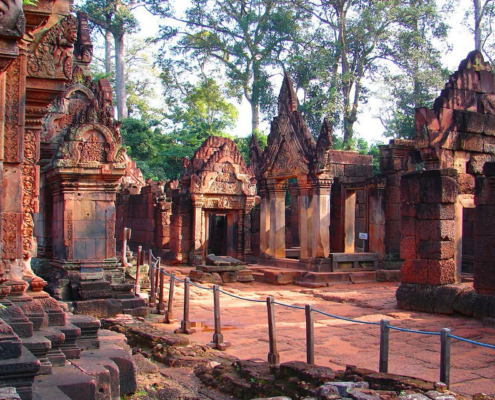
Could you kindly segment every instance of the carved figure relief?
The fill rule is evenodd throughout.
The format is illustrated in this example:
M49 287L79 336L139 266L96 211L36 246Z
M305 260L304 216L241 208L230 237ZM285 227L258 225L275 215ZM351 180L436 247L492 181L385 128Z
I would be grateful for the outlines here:
M73 56L73 46L77 39L78 29L78 20L72 15L68 15L57 24L50 29L43 38L34 52L29 59L27 68L30 76L42 78L51 78L70 79L72 74Z
M19 118L20 111L19 107L20 77L20 59L16 58L12 63L7 71L5 97L5 114L4 137L4 161L7 162L14 163L21 162L21 156Z
M296 173L299 169L298 163L290 153L287 142L284 140L280 148L275 162L272 167L272 175L292 175Z
M81 154L80 161L84 163L89 162L106 162L106 155L108 151L108 144L99 141L96 133L94 131L86 141L81 143Z

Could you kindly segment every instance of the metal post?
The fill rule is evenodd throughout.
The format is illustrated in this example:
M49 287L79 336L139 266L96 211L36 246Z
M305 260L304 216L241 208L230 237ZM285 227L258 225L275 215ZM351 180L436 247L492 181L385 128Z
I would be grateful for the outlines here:
M267 297L268 324L269 341L269 345L268 362L272 365L276 365L280 364L280 356L277 350L276 335L275 323L274 306L273 301L274 303L274 297Z
M315 364L314 337L314 316L313 309L312 305L305 305L306 323L306 334L307 356L307 364Z
M208 344L209 347L224 351L227 347L231 346L229 342L223 342L223 335L221 332L220 307L220 294L218 285L214 285L213 289L214 309L214 323L215 333L214 331L212 342Z
M155 272L153 268L152 258L152 254L151 250L148 250L148 261L149 271L150 287L149 296L148 303L149 301L149 306L154 306L155 304Z
M380 322L380 342L379 365L379 372L384 373L388 373L389 349L389 334L390 336L389 320L383 319Z
M170 324L174 322L175 322L173 314L173 301L175 285L175 273L172 273L170 280L169 298L168 301L167 310L165 314L164 323Z
M139 295L140 291L140 274L141 258L142 246L138 246L137 253L137 257L136 274L135 291L135 295Z
M160 267L159 272L159 298L158 302L157 309L158 314L163 315L165 314L164 295L164 269ZM158 257L158 265L160 265L160 257Z
M449 335L451 334L451 330L447 328L443 328L441 331L441 349L440 372L440 381L446 384L448 389L450 385L451 350L451 339Z
M190 283L190 279L186 277L184 285L184 308L183 319L181 322L181 327L174 332L177 333L191 334L197 332L191 328L191 324L189 320L189 303Z
M160 268L160 262L158 258L157 261L157 268L153 271L155 271L154 288L154 304L157 303L157 299L159 295L159 286Z

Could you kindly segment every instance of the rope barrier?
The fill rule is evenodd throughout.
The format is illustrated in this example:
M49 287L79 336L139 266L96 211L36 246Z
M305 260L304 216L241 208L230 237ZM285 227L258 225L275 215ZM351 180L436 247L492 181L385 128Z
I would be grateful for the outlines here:
M305 309L305 307L292 305L282 303L275 301L274 300L273 304L279 305L284 307L303 310Z
M480 346L488 348L495 349L495 345L491 345L480 342L475 341L450 334L448 336L454 339L464 342Z
M317 309L313 309L314 312L333 318L354 323L369 325L380 326L380 322L374 322L352 319L328 313ZM441 336L440 332L425 331L403 328L398 327L387 324L386 327L393 330L410 333L437 336ZM493 349L495 349L495 345L491 345L450 334L448 334L448 337L464 342L483 347ZM231 297L241 300L257 303L265 303L265 300L251 299L236 295L223 290L219 288L219 292ZM158 263L159 260L154 256L151 250L149 250L154 263L150 267L156 270L160 269L161 273L170 277L173 275L159 268ZM306 307L287 304L275 301L273 301L273 304L293 309L301 310L305 310ZM191 281L190 283L197 288L210 291L215 290L211 287L205 287L197 284ZM185 282L185 279L175 278L179 282Z
M261 303L266 303L266 301L264 300L253 299L245 298L241 297L225 291L221 289L219 289L219 293L220 292L231 297L238 298L236 299L244 300L252 302Z
M440 332L436 332L426 331L415 330L404 328L395 327L391 325L387 325L388 328L399 331L411 333L421 334L425 335L429 335L440 336L441 334Z
M317 309L313 309L313 311L323 315L338 319L343 320L350 322L363 324L370 325L380 325L380 323L378 322L373 322L358 320L348 318L335 315L324 312Z

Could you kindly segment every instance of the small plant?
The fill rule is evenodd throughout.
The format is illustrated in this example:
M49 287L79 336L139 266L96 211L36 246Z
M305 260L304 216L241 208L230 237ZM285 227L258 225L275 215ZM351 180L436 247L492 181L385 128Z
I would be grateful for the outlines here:
M39 0L23 0L23 5L29 5L33 6L37 5L38 1Z
M5 304L0 304L0 310L4 310L8 307L4 305Z

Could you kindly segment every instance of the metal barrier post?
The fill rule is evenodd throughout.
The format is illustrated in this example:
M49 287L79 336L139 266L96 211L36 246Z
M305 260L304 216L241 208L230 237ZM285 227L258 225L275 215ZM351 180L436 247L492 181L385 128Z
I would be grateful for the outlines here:
M306 334L307 356L307 364L315 364L315 356L314 345L315 345L314 338L314 316L313 309L312 305L305 305L306 325Z
M150 307L155 305L155 272L153 268L152 257L152 253L150 249L148 252L148 260L149 272L150 286L149 297L148 301Z
M389 320L383 319L380 322L380 339L379 362L379 372L384 373L388 373L389 349L389 334L390 336Z
M189 320L189 301L190 283L190 279L186 277L184 284L184 310L183 319L181 322L181 327L173 333L178 333L191 334L197 331L191 328L191 324Z
M164 269L160 267L159 272L159 298L158 302L157 309L158 314L163 315L165 314L164 295ZM158 257L158 265L160 265L160 257Z
M167 310L165 314L164 323L170 324L174 322L175 322L173 314L173 301L175 285L175 273L172 273L170 280L169 298L168 301Z
M446 384L448 389L450 385L451 350L451 339L449 335L451 334L451 330L447 328L443 328L441 331L441 344L440 375L440 381Z
M155 272L155 276L154 283L155 283L154 288L154 304L156 303L157 305L157 299L159 295L159 285L160 267L160 263L159 265L160 260L158 257L157 262L157 268L153 271Z
M277 350L276 335L275 324L274 305L273 303L275 298L271 297L267 297L268 324L269 341L269 345L268 362L272 365L276 365L280 364L280 356Z
M224 342L223 338L223 334L221 332L220 307L220 294L218 285L214 285L213 288L214 310L214 325L215 331L213 335L212 342L208 344L209 347L214 348L223 351L232 344L228 342Z
M138 246L137 253L137 257L136 274L135 291L135 295L139 295L140 291L140 272L141 260L141 256L142 246Z

